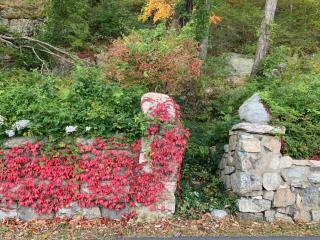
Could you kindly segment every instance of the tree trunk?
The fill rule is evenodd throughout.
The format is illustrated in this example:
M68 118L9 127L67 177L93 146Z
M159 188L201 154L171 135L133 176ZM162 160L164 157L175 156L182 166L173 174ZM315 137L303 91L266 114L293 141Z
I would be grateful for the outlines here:
M207 56L209 40L210 29L210 25L211 24L207 23L206 29L204 29L205 32L201 41L200 46L200 52L199 54L201 59L204 60L205 60ZM206 9L209 14L211 7L207 0L206 0L205 5L206 3ZM208 20L209 22L209 19Z
M185 5L187 13L192 13L193 9L193 0L186 0L185 3Z
M208 32L205 36L201 42L200 47L200 52L199 54L201 59L204 60L206 59L208 50L209 38L209 29Z
M273 22L274 21L274 17L277 5L277 0L266 0L265 13L265 17L261 25L261 31L257 46L257 48L254 63L251 74L251 76L255 76L257 72L259 65L261 62L266 56L268 51L270 34L270 26Z

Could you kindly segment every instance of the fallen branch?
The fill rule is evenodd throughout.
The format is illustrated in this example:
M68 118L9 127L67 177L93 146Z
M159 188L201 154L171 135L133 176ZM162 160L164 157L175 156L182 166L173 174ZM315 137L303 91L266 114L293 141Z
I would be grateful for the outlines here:
M21 36L16 36L0 34L0 42L2 42L8 46L9 47L22 50L22 48L26 48L31 49L31 50L37 59L41 62L42 66L41 65L41 70L42 72L44 68L48 71L49 69L47 64L45 60L40 57L39 52L42 52L47 54L50 56L54 57L59 58L68 63L74 65L77 61L81 60L78 57L70 53L69 53L62 49L52 45L48 43L31 37ZM92 65L89 61L85 61L87 65Z

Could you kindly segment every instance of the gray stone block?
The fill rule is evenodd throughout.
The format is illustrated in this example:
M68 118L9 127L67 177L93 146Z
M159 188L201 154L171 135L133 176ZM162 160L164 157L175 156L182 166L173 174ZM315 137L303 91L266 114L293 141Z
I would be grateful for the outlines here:
M290 168L293 164L293 159L290 157L288 156L284 156L280 158L280 163L279 168L281 169Z
M263 187L268 191L270 191L275 190L279 188L282 182L282 181L281 177L279 173L272 172L270 173L264 173L263 176Z
M293 216L295 211L295 207L293 205L291 206L279 208L276 209L276 212L285 214L291 216Z
M320 183L320 167L311 167L310 170L310 175L308 177L309 181L316 184Z
M312 217L312 221L316 222L320 222L320 210L312 210L311 213Z
M262 103L258 94L255 94L247 100L241 105L239 109L239 113L240 119L246 121L244 122L257 123L268 123L270 120L270 116L268 112Z
M258 199L262 199L263 191L253 191L243 194L241 195L245 197L250 197Z
M242 122L244 123L240 123L233 126L231 131L243 131L249 133L260 134L279 135L284 135L285 133L285 127L277 127L271 126L267 124L262 124L254 123Z
M238 135L231 135L229 139L229 151L234 151L236 149L238 142Z
M260 174L256 173L244 172L239 172L239 171L231 175L231 184L233 191L239 194L240 195L248 193L254 191L261 191L262 189L262 178Z
M311 222L311 216L310 211L298 210L296 212L295 210L294 217L294 221L299 222L304 222L306 223Z
M264 191L263 196L264 199L272 201L274 197L274 191Z
M263 199L258 199L246 198L242 198L238 200L238 205L240 213L241 212L245 212L254 213L263 212L270 209L271 207L271 201Z
M231 166L226 166L224 171L226 175L229 175L233 173L234 171L235 173L235 167Z
M218 166L219 169L222 170L226 167L227 163L227 159L226 155L225 157L226 153L221 159Z
M99 207L93 207L91 208L82 208L82 214L84 218L84 219L88 219L88 220L92 219L101 218L101 212Z
M77 202L71 202L67 207L59 209L56 214L57 217L61 218L72 219L76 217L77 216L81 216L82 214L82 209L78 206Z
M302 202L301 200L302 208L305 210L318 209L319 207L319 189L315 187L308 187L302 190L304 191L301 192L301 196Z
M253 169L258 170L256 171L261 171L262 173L268 171L277 171L279 170L280 160L281 155L279 154L274 153L270 152L264 152L254 161L252 161Z
M17 218L20 220L26 221L35 220L44 220L53 219L54 217L54 213L48 214L41 214L41 215L36 213L31 207L25 207L21 206L23 207L19 207L17 211Z
M253 163L258 161L260 157L261 156L257 153L251 153L239 151L236 151L235 156L235 165L236 169L243 171L249 171L254 169L254 167Z
M263 136L261 143L262 145L267 151L275 153L280 153L281 148L281 144L280 140L276 137L272 136Z
M105 218L113 220L117 220L122 218L123 214L128 213L130 212L130 208L128 207L122 208L124 209L117 210L109 209L102 207L101 210L101 214L103 218Z
M266 221L271 222L273 222L275 219L275 214L276 214L275 210L267 210L266 212L265 210L264 216Z
M239 140L239 151L251 153L260 153L261 151L261 145L259 139L255 138L254 135L246 134L241 134Z
M310 185L309 182L307 178L309 175L309 169L308 167L300 166L293 166L293 167L286 169L282 170L281 173L282 176L287 183L294 187L303 188L304 188Z
M298 166L311 166L311 164L309 160L294 160L292 161L293 165Z
M14 147L15 146L19 146L23 145L27 143L34 143L38 140L36 138L30 137L15 137L10 139L9 139L4 142L4 147L9 149L10 148Z
M273 204L274 207L286 207L294 204L295 202L295 196L291 191L291 190L287 188L288 189L279 189L275 192Z
M285 214L280 213L276 213L275 216L275 220L283 222L288 222L286 223L294 224L294 223L293 219L289 216Z
M0 220L8 219L12 219L17 217L17 203L14 203L9 206L6 205L2 203L0 203Z
M228 214L225 210L215 209L211 211L211 216L215 219L221 220L227 217L228 215Z
M242 221L262 221L264 220L264 216L263 213L248 213L240 212L239 215L239 220Z

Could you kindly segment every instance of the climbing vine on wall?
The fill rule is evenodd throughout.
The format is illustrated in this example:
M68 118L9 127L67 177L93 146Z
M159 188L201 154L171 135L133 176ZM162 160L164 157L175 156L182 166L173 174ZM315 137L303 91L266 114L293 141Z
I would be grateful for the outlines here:
M36 212L40 214L48 214L55 212L73 202L77 202L80 207L88 207L99 206L115 210L119 210L128 207L133 207L140 204L154 208L157 202L161 199L164 188L164 182L174 176L179 178L180 166L189 135L189 131L178 125L169 123L170 118L168 109L164 108L164 104L158 104L150 121L150 126L147 132L152 139L150 148L151 172L143 171L143 166L149 162L139 163L139 158L141 146L141 140L136 141L127 146L114 138L104 141L98 138L92 144L78 144L47 153L43 151L43 144L39 142L34 144L28 143L18 147L14 147L6 151L0 150L0 190L1 202L9 205L17 200L19 206L31 207ZM164 206L159 206L164 210Z

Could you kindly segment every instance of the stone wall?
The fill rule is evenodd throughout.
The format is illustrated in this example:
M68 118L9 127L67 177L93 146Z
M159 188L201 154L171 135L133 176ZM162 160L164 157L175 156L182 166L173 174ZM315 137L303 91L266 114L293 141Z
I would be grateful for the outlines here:
M40 26L43 21L43 17L40 10L35 6L23 6L11 4L0 4L0 23L8 27L11 31L19 33L25 36L31 36L36 27Z
M219 173L224 182L226 188L231 190L238 195L238 206L241 219L256 219L265 220L270 222L277 220L292 222L320 222L320 161L304 160L295 160L288 156L281 155L281 138L285 133L285 128L271 126L264 122L255 121L247 122L251 119L243 117L245 121L234 126L230 132L229 144L225 146L225 153L219 165ZM248 109L244 112L250 115L252 109Z
M51 167L45 164L51 165L51 158L57 162L59 157L53 154L50 159L46 160L36 152L33 144L37 144L37 138L18 137L12 138L5 141L0 149L0 197L0 219L15 218L21 220L68 218L82 217L86 219L104 218L113 219L136 216L141 219L152 219L162 217L171 217L175 211L175 193L179 180L179 173L186 144L188 132L182 126L179 119L178 107L171 98L166 95L153 93L143 95L141 102L142 110L151 120L151 127L143 139L128 145L120 141L106 141L80 138L76 139L75 145L79 151L80 157L70 155L70 159L77 159L75 163L69 164L67 169L64 164ZM36 164L37 172L41 171L41 167L46 167L47 171L55 171L61 167L61 172L71 168L71 178L78 176L77 183L73 183L73 179L65 179L60 184L77 188L73 195L66 195L60 199L68 204L60 204L57 200L54 206L50 201L55 198L54 194L44 201L32 197L25 189L43 184L45 188L57 180L49 178L56 175L38 175L37 179L19 179L19 184L15 186L15 172L10 178L10 161L14 161L18 169L21 163L25 166L32 162L42 162L42 164ZM159 119L160 122L164 122L167 130L155 129L152 119ZM48 213L40 213L42 205L47 208L51 204L54 209ZM104 179L98 178L98 182L90 179L91 183L86 183L87 178L96 178L100 173ZM106 159L110 157L111 165L101 165L102 161L96 161ZM36 202L25 201L19 194L24 194L26 198ZM87 171L91 171L92 175L80 174ZM36 194L49 194L43 191ZM81 207L89 199L89 203ZM114 201L107 202L111 197ZM124 166L120 161L129 165ZM111 174L104 174L107 170ZM86 169L81 166L88 165ZM75 175L76 170L80 175ZM31 151L25 151L31 147ZM179 142L174 141L176 137ZM128 178L122 177L128 175ZM55 192L60 194L59 190ZM109 204L110 208L105 206Z

